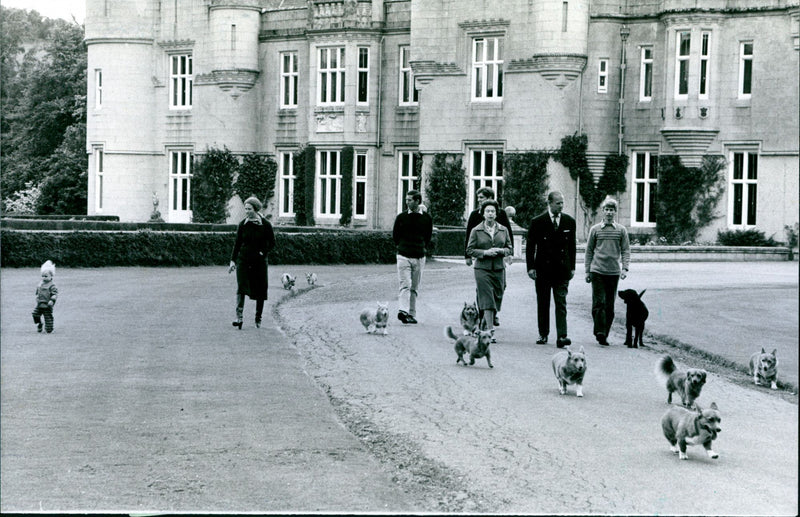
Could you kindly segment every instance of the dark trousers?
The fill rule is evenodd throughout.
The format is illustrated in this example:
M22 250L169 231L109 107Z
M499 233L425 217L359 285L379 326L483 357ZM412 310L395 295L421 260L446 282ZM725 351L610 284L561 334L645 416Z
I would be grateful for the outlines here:
M546 278L542 275L537 274L535 285L537 300L537 309L539 334L546 337L549 333L550 315L550 297L552 292L555 308L555 317L556 321L557 337L561 338L567 336L567 318L566 297L568 293L568 288L569 280L551 280Z
M37 307L33 310L32 315L33 319L36 324L41 324L41 316L44 316L45 325L45 329L47 333L52 332L54 328L54 324L53 311L52 307Z
M242 319L243 315L243 311L245 299L246 295L242 294L237 294L237 300L236 313L237 319ZM255 320L261 322L264 304L264 299L256 300L256 309Z
M596 273L591 273L592 297L592 316L594 324L593 329L594 334L602 333L608 336L614 317L614 307L619 279L619 275L604 275Z

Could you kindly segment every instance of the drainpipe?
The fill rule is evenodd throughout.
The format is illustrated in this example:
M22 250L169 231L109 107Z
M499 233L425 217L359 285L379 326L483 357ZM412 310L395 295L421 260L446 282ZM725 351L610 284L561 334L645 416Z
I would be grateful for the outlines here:
M623 149L624 129L624 123L623 119L624 105L625 80L626 74L626 42L631 30L625 25L620 28L621 46L620 69L620 89L618 105L619 112L618 125L618 154L622 154Z
M377 111L377 117L376 124L377 124L375 148L376 148L375 186L373 198L373 219L375 222L374 227L380 227L380 176L381 152L382 144L381 140L382 136L381 126L382 122L382 89L383 85L382 66L382 62L384 55L384 44L385 36L381 36L379 43L378 60L378 87L376 107Z

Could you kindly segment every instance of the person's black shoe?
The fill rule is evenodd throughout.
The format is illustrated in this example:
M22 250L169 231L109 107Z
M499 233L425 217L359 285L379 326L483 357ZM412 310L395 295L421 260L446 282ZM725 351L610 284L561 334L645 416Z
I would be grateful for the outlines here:
M609 346L609 344L604 333L600 332L601 333L596 334L596 338L599 344L603 346Z
M260 328L261 326L261 320L262 319L258 318L255 320L255 324L256 328Z
M413 316L409 314L407 316L406 314L406 319L405 323L412 324L416 324L418 323L414 316Z
M408 319L409 315L405 312L403 311L399 311L397 315L398 320L399 320L404 324L408 323Z
M495 315L494 318L493 322L493 326L498 327L496 326L500 326L500 324L499 319L497 315Z
M563 348L571 345L571 341L568 337L564 336L557 338L557 348Z
M540 335L536 342L536 344L542 345L547 344L548 337Z
M238 327L238 329L242 330L243 321L240 319L237 320L232 322L232 324L234 327Z

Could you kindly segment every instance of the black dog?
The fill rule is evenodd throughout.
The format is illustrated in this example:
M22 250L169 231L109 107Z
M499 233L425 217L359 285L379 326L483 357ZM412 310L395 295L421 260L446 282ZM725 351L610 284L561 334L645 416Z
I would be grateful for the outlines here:
M635 290L629 289L619 291L618 295L626 303L626 336L625 345L630 348L638 348L641 344L643 347L643 335L646 319L648 318L649 312L645 305L641 300L642 295L645 293L646 289L637 294ZM633 341L631 340L632 334L632 329L635 329L635 335Z

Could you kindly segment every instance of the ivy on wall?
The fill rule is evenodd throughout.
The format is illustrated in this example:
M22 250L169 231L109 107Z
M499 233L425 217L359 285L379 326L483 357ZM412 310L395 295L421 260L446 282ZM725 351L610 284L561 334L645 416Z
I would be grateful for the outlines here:
M429 212L433 220L434 224L455 226L464 224L465 201L467 191L465 170L462 165L462 159L458 157L453 157L443 153L434 154L426 191ZM418 165L422 160L417 160Z
M606 157L603 173L597 185L597 189L599 192L599 197L601 201L607 196L622 193L627 190L626 173L629 162L628 155L613 154Z
M715 213L715 209L724 191L724 175L725 159L720 156L705 156L699 168L685 167L677 155L660 155L658 161L658 179L656 211L656 228L658 235L670 243L694 242L701 229L705 227L718 217Z
M293 198L293 202L295 213L295 224L299 226L314 226L313 210L314 202L314 179L316 151L314 146L308 145L294 153L294 165L295 177Z
M239 167L238 159L226 148L222 149L206 147L206 153L195 157L192 171L193 177L190 183L192 204L192 221L199 223L224 223L227 216L227 203L233 195L233 178Z
M349 226L352 220L353 206L353 178L354 150L352 146L347 146L342 149L341 168L341 211L340 224L343 226Z
M257 197L265 207L274 195L275 185L277 173L277 163L270 157L260 155L254 153L245 155L239 168L237 177L233 187L235 192L240 198L243 201L251 196Z
M537 215L546 209L546 197L549 175L547 169L550 153L544 152L525 152L521 153L504 153L503 158L504 189L503 194L503 201L506 206L513 206L516 211L515 219L518 224L527 227L528 223Z

